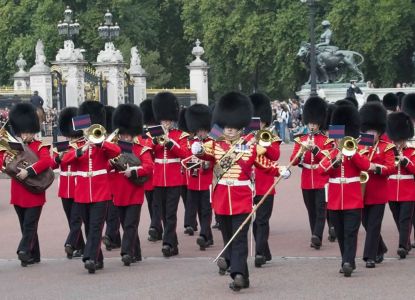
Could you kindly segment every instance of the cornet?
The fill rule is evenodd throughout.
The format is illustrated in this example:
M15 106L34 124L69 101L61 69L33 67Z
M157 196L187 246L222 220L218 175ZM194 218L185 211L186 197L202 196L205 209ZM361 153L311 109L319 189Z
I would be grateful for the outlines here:
M268 130L264 129L262 130L260 130L256 133L255 138L257 140L259 145L263 147L267 147L271 145L273 137L272 132Z
M356 152L358 148L358 143L356 139L350 136L346 136L340 141L339 148L340 150L343 155L348 157L353 156Z
M85 136L88 141L93 144L99 144L105 141L106 130L102 125L98 124L94 124L89 127L89 128L85 130Z

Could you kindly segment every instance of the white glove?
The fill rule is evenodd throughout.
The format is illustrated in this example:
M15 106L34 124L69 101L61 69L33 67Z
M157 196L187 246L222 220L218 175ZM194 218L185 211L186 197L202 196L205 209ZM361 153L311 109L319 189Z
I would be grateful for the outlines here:
M283 179L288 179L291 175L291 171L285 167L280 167L280 174Z
M192 154L197 155L195 154L200 154L202 151L202 146L200 142L194 142L191 147L191 150Z

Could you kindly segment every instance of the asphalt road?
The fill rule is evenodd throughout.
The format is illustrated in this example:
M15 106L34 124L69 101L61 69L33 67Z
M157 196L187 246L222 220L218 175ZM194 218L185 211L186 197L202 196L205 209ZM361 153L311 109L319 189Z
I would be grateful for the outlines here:
M252 257L249 261L251 287L238 293L232 292L228 287L231 277L218 275L216 265L212 262L223 246L219 231L214 230L214 246L203 252L199 250L196 244L196 235L192 237L183 234L183 204L179 208L178 234L179 238L179 256L172 258L163 258L161 252L161 242L153 243L147 241L149 218L147 207L143 207L139 229L144 260L130 267L124 267L121 263L118 250L107 252L104 247L105 268L94 275L88 275L79 259L67 260L64 253L63 245L68 229L61 203L57 196L57 180L48 191L47 202L43 210L39 226L39 235L42 257L42 263L25 268L21 268L15 254L20 235L20 231L16 214L9 203L10 180L0 179L0 239L0 299L178 299L221 299L227 297L239 297L245 299L334 299L410 299L414 298L415 290L413 283L415 260L412 253L404 260L398 260L396 253L398 242L397 231L389 209L386 209L382 233L389 249L386 260L374 269L367 269L359 258L356 272L349 278L344 278L338 272L340 265L338 243L329 243L325 235L321 250L315 250L309 246L310 233L306 213L301 194L299 170L294 168L290 179L282 181L278 187L271 224L270 245L274 260L260 269L254 268ZM293 145L283 145L281 163L286 163ZM362 227L359 235L358 256L360 258L363 250L362 243L365 235Z

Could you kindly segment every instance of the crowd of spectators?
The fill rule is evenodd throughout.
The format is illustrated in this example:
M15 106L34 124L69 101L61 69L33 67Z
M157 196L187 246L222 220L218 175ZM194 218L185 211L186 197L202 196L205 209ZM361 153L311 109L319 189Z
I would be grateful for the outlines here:
M272 102L273 114L273 128L278 135L284 143L288 143L293 141L296 136L306 133L307 128L302 122L302 117L303 103L296 99L288 99L288 101L280 101L276 100Z

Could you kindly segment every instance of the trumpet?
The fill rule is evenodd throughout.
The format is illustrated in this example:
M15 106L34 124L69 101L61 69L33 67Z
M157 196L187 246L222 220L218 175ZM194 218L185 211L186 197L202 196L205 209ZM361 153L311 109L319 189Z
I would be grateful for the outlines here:
M273 137L273 135L271 131L265 129L261 129L263 130L259 130L256 134L255 137L258 142L259 145L263 147L267 147L271 145Z
M349 156L347 157L353 156L356 152L358 148L358 143L356 139L350 136L346 136L340 141L339 148L340 150L344 156Z
M93 144L99 144L105 141L106 130L102 125L98 124L92 124L85 132L85 136L88 141Z

